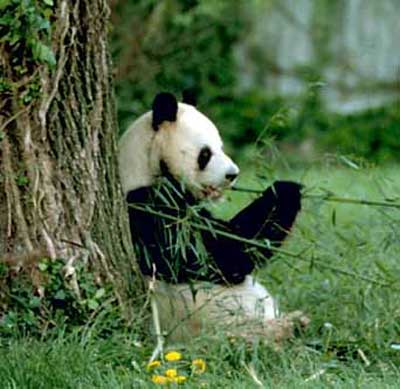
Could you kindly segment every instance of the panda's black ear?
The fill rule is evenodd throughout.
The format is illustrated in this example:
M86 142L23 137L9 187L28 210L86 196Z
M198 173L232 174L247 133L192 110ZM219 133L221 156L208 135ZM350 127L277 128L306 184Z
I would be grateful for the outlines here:
M197 94L194 88L189 88L182 91L183 104L184 103L197 107Z
M168 121L172 122L176 121L178 108L178 104L176 99L174 95L166 92L161 93L157 94L153 102L152 107L152 111L153 115L152 120L152 126L155 131L159 130L159 125L163 123L164 121Z

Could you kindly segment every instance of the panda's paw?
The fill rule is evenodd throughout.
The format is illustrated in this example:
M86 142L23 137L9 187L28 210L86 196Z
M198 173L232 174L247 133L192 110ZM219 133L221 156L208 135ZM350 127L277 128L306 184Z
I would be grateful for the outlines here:
M269 320L267 321L266 332L266 342L272 342L275 346L279 347L284 341L294 337L297 331L301 331L305 329L310 323L310 319L301 311L293 311L278 318Z
M311 321L302 311L298 310L296 310L285 315L284 317L292 322L296 325L298 325L303 328L305 328L309 325Z
M297 200L300 203L301 195L301 191L303 187L301 184L293 181L276 181L264 191L264 196L271 196L279 201L284 201L286 200L293 201Z

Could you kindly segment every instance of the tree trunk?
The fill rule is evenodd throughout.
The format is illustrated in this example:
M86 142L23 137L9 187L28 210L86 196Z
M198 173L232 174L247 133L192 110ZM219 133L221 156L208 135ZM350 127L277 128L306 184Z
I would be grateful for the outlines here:
M127 230L123 199L118 182L116 152L116 138L117 130L107 37L109 10L106 0L65 0L56 2L43 1L51 6L51 47L57 63L51 67L51 55L44 51L38 52L23 41L1 43L1 70L4 75L0 106L1 114L0 129L0 258L13 262L45 255L53 259L64 259L71 274L78 259L88 261L100 273L119 285L125 291L128 279L119 275L134 276L133 256Z

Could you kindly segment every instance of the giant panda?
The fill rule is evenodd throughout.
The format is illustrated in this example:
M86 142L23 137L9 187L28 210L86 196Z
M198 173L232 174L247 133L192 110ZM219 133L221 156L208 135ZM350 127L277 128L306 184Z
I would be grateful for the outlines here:
M275 300L263 285L256 281L252 273L256 268L264 265L273 254L265 245L256 251L247 240L270 242L271 246L279 246L290 230L301 207L301 184L287 181L278 181L264 191L262 195L228 221L216 219L203 204L220 198L224 191L233 185L239 173L239 168L224 151L219 131L210 119L189 103L179 102L173 94L162 92L155 97L151 110L138 118L123 135L119 142L119 165L122 187L127 202L131 235L140 270L147 282L153 282L154 296L163 333L175 340L183 340L207 331L216 334L219 330L228 335L238 335L250 338L255 334L271 338L280 338L291 332L291 317L298 317L297 313L291 316L281 316Z

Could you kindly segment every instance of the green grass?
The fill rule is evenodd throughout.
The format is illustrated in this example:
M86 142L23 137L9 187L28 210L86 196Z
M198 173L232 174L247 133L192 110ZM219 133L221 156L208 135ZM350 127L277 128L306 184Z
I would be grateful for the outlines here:
M400 378L400 352L390 346L400 341L400 210L396 209L326 202L307 198L303 201L303 209L291 236L284 246L285 250L298 253L301 259L278 254L269 266L259 271L257 277L278 297L283 311L301 309L313 320L306 332L277 350L255 342L251 347L237 340L233 343L215 333L212 339L193 339L192 343L180 349L185 359L202 358L207 361L207 372L189 380L185 387L232 388L251 388L257 385L247 369L252 369L265 387L294 388L338 387L343 388L398 388ZM11 341L0 348L0 380L2 388L127 388L153 387L145 366L154 345L152 339L137 342L137 335L134 330L126 333L114 332L109 337L100 339L93 334L62 335L42 342L23 338ZM268 170L262 182L270 182L275 178L295 179L301 181L309 192L316 193L322 188L344 197L374 200L390 199L400 201L400 171L397 166L356 168L344 160L344 165L327 163L312 167L287 166L276 171ZM221 216L230 217L252 197L241 193L230 193L231 200L220 204L215 210ZM254 174L244 174L240 185L255 188L264 188Z

